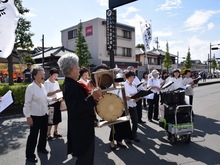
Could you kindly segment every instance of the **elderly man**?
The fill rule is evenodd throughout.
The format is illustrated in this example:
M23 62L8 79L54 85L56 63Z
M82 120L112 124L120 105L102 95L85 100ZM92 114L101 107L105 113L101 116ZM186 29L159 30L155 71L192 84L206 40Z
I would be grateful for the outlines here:
M94 126L94 122L95 118L93 109L96 105L96 101L100 98L102 93L99 88L95 88L91 93L91 95L89 95L84 87L79 83L77 81L79 77L79 68L78 63L79 59L77 55L73 54L67 54L58 59L58 64L65 77L63 88L63 95L66 103L68 116L67 144L68 154L72 154L73 156L77 157L76 165L92 165L94 160L94 148L95 139Z

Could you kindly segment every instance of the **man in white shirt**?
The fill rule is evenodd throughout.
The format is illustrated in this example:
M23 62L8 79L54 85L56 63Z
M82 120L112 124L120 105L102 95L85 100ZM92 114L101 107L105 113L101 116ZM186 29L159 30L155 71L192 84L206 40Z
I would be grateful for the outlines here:
M130 71L128 72L127 72L125 76L126 76L126 80L124 84L126 96L128 109L131 117L132 125L132 132L133 140L137 142L141 142L140 141L137 137L137 132L138 118L136 106L137 106L136 101L137 103L138 99L131 99L131 95L132 96L138 92L136 87L133 82L135 77L135 73Z
M154 70L151 72L152 76L148 81L148 83L147 87L150 88L154 95L153 99L149 99L147 100L148 102L149 107L148 110L148 119L151 123L152 121L152 116L154 120L158 121L158 117L159 109L158 111L159 103L159 97L160 85L159 72L156 70Z

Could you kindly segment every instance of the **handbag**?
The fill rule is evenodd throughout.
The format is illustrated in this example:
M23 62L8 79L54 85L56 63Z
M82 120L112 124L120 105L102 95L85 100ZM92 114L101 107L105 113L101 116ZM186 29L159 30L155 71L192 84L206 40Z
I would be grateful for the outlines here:
M67 109L66 104L64 100L63 99L60 103L60 110L63 111L67 111Z

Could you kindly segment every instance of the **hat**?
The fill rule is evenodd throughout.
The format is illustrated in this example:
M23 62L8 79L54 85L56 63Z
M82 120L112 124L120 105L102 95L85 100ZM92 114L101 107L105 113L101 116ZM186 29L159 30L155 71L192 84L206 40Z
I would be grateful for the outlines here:
M178 72L180 73L180 70L179 69L175 69L174 68L173 73Z
M159 74L159 73L156 69L151 72L152 75Z

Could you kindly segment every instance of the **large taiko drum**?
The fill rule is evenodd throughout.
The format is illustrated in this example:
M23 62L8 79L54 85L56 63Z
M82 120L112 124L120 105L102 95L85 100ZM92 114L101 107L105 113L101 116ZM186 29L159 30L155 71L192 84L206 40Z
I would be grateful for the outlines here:
M96 107L96 111L97 113L103 120L108 121L113 121L117 120L121 116L124 111L124 104L122 99L118 96L114 94L110 93L107 93L102 96L102 97L98 102Z

